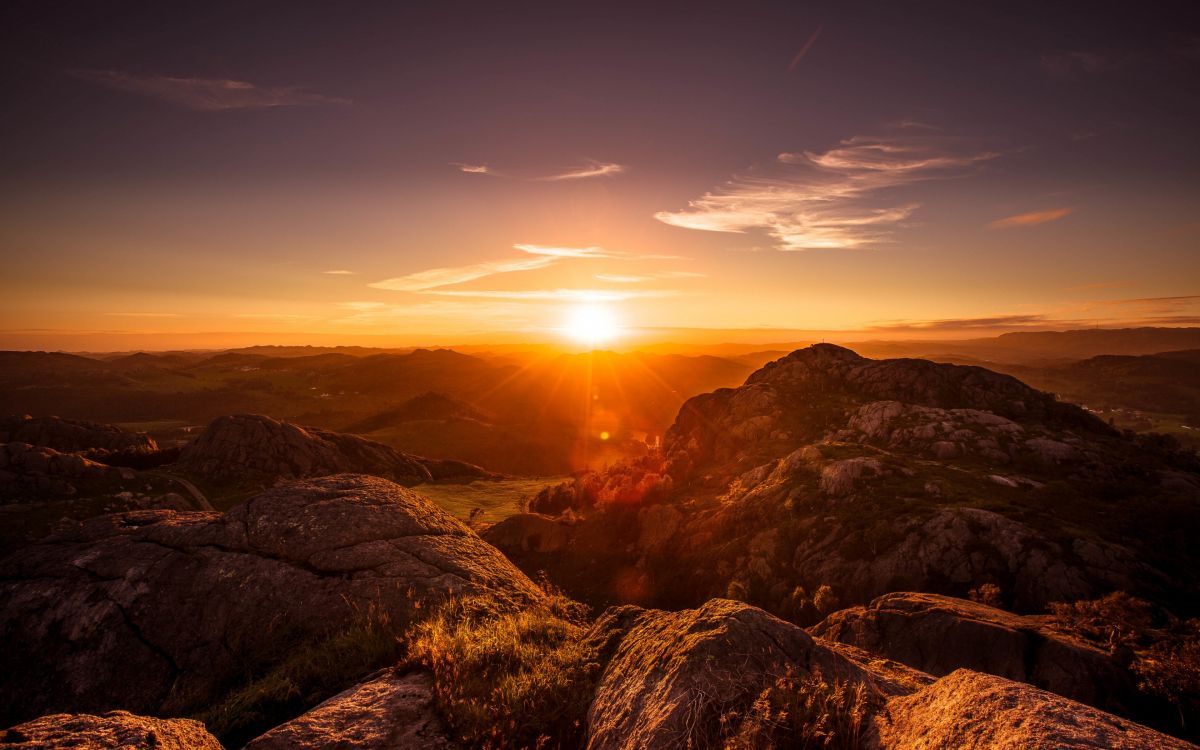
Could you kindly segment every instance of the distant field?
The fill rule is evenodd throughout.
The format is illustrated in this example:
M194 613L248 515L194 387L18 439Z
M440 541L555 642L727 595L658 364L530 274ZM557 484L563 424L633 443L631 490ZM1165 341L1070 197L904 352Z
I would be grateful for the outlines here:
M432 500L453 515L465 521L477 507L483 509L475 521L490 523L499 521L520 511L519 503L522 499L531 497L544 487L553 486L565 481L568 477L552 477L512 479L489 481L475 481L468 484L457 484L443 483L418 485L414 490Z

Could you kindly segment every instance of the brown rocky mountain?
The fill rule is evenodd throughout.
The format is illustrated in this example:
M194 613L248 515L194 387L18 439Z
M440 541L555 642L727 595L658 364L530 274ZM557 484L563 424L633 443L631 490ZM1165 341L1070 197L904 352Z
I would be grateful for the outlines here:
M233 415L216 418L191 442L183 449L174 469L210 480L272 482L278 478L289 479L320 476L337 473L368 473L404 484L411 484L453 477L485 477L491 474L477 466L455 461L426 459L402 453L388 446L353 435L303 427L261 415Z
M424 498L383 479L354 475L339 475L285 485L255 497L227 513L144 511L97 517L29 546L0 561L0 632L6 645L0 658L0 723L8 724L58 710L93 712L120 709L169 715L193 705L249 665L277 653L280 644L332 633L375 609L400 625L449 595L483 590L513 601L537 600L541 595L526 577L464 525Z

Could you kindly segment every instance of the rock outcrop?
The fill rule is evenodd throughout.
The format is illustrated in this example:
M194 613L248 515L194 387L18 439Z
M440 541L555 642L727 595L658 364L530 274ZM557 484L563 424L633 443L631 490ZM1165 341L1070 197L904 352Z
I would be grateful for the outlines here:
M892 591L919 590L961 597L980 583L995 583L1014 612L1042 612L1052 602L1094 598L1121 589L1190 615L1200 592L1200 552L1184 528L1200 520L1200 462L1184 453L1120 434L1084 410L990 370L906 359L871 360L837 346L816 344L764 366L739 387L690 398L665 437L663 452L580 478L553 495L582 513L573 536L610 540L609 569L646 582L639 588L656 593L641 602L680 609L729 592L808 625L830 610L812 605L813 593L827 586L843 605L860 604ZM585 566L595 551L570 544L560 568L568 574ZM637 507L636 524L623 512L588 513L594 504ZM659 489L649 500L637 492L594 492L595 487L639 488L647 483ZM540 558L530 563L554 573L554 563Z
M110 452L148 452L157 450L158 446L152 438L142 433L128 432L115 425L55 417L33 417L26 415L0 416L0 443L19 442L50 448L65 453L93 451Z
M481 532L482 538L507 554L518 554L524 552L559 552L566 548L571 540L571 525L567 521L536 513L518 513L493 524Z
M112 711L100 715L78 714L56 714L44 716L10 728L0 733L0 745L15 750L60 750L65 747L83 750L223 750L220 742L208 732L200 722L187 719L159 719L136 715L123 711Z
M1136 706L1145 700L1136 692L1136 680L1114 656L1057 628L1048 616L1023 616L967 600L922 593L894 593L879 598L866 605L835 612L810 630L814 635L852 645L939 677L962 668L1024 682L1112 713L1125 714L1136 713Z
M1096 750L1195 750L1194 745L1134 723L1027 685L964 669L956 671L912 695L891 699L877 719L877 736L872 743L889 750L932 750L936 748L991 748L1016 750L1020 748L1088 748Z
M479 467L461 462L428 460L402 453L386 445L352 435L304 427L259 415L231 415L214 419L200 435L183 449L175 467L189 474L211 480L257 481L269 484L275 480L312 477L345 472L370 474L408 485L454 477L486 477L492 475Z
M803 675L818 671L827 678L865 684L874 696L905 694L924 677L898 666L885 672L882 665L875 671L816 640L797 627L743 603L726 600L711 600L698 609L674 612L625 608L608 613L597 622L590 637L611 653L588 714L588 750L630 750L634 748L705 747L722 714L747 709L764 688L788 671Z
M25 501L49 497L63 497L75 495L80 487L133 476L132 470L115 468L95 462L76 453L64 453L52 448L20 442L10 442L0 445L0 503Z
M349 748L368 750L456 750L461 746L451 740L435 709L432 682L428 675L418 672L403 673L388 669L329 699L304 714L273 729L247 744L245 750L341 750Z
M179 710L280 646L285 639L309 640L363 620L375 611L401 627L422 611L454 594L484 592L518 603L542 597L539 589L469 528L422 497L387 480L359 475L339 475L284 485L259 495L225 513L154 510L122 513L94 518L26 547L0 561L0 633L6 646L0 656L0 718L14 722L54 710L99 711L117 708L155 713Z

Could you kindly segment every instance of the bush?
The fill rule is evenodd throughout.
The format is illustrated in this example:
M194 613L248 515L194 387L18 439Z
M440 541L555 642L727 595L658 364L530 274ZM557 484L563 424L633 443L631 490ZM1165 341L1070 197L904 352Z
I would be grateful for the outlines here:
M1002 608L1002 592L999 586L993 583L984 583L977 587L970 590L968 594L970 600L978 603L997 608Z
M1189 719L1194 732L1196 717L1200 716L1200 620L1190 620L1176 632L1140 652L1132 666L1133 671L1140 678L1139 689L1149 694L1168 701L1177 710L1181 729L1189 730Z
M1050 608L1056 620L1063 626L1086 638L1115 651L1120 646L1132 647L1145 638L1153 623L1154 615L1152 604L1118 590L1095 600L1083 600L1072 603L1051 603Z
M779 678L758 697L744 716L728 715L721 720L726 729L726 750L771 750L778 748L805 750L856 750L863 746L863 736L871 716L877 708L877 702L861 683L852 686L842 681L827 682L818 670L809 675L798 677L790 673Z
M436 704L458 740L470 746L486 748L576 748L584 741L586 715L601 669L595 647L582 641L584 609L560 596L552 596L548 605L514 612L485 597L471 597L451 602L410 632L408 663L432 671Z

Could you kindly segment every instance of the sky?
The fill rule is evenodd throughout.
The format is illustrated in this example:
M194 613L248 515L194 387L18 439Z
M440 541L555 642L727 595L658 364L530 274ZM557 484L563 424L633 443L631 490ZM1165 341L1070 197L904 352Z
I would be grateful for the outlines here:
M0 263L0 347L90 350L276 343L443 344L555 339L584 318L622 329L625 342L849 333L866 338L976 337L1010 330L1200 324L1200 12L1190 3L442 2L268 2L92 3L10 0L0 10Z

